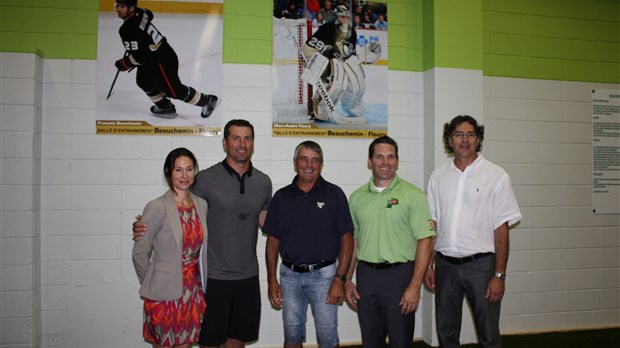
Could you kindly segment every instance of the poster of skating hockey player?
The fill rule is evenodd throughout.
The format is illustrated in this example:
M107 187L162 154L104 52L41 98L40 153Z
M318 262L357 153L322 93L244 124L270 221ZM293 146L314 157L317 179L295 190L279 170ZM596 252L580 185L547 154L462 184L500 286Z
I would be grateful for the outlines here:
M297 136L373 138L387 133L388 68L388 28L387 5L379 2L342 0L275 0L274 5L272 74L273 78L272 121L272 132L274 136Z
M220 134L222 127L222 50L223 0L180 2L133 0L100 0L96 73L96 134L155 135L188 135L215 136Z

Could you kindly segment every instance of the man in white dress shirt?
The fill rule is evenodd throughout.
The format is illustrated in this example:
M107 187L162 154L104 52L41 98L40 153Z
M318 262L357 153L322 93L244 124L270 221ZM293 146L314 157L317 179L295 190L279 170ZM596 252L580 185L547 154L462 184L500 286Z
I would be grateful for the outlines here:
M446 348L459 347L463 301L466 295L472 310L480 347L501 347L499 324L501 302L505 289L506 270L509 251L509 227L519 221L522 217L507 173L500 167L487 160L480 154L484 137L484 126L478 124L472 116L460 115L444 125L443 140L446 151L454 156L453 160L435 169L430 178L427 192L431 215L436 225L437 237L434 241L434 268L430 265L425 277L425 284L436 293L435 299L438 337L440 346Z

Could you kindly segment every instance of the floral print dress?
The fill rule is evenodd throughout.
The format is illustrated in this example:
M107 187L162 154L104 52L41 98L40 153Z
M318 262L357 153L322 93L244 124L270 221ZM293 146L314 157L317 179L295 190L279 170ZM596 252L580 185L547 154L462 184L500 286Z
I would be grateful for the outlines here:
M198 341L202 318L206 306L200 274L199 263L200 252L203 242L204 232L194 205L188 208L177 207L181 220L183 235L183 245L182 252L183 262L182 266L183 274L183 289L181 298L171 301L156 301L145 298L144 305L144 316L143 335L146 340L163 346L172 346L181 344L194 343Z

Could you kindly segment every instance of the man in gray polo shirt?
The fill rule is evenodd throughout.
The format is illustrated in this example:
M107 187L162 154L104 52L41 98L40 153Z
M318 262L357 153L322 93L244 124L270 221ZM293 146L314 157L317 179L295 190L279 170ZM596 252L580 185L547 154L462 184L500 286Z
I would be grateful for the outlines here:
M199 342L202 347L213 347L223 345L227 347L243 347L245 343L258 340L261 305L256 247L259 226L263 225L272 194L272 185L269 177L251 165L251 157L253 152L254 128L248 121L235 119L228 122L224 129L223 147L227 155L223 161L205 170L200 171L196 177L195 184L190 191L208 201L207 222L208 236L207 245L208 249L206 295L207 308L204 314ZM137 222L134 225L134 237L139 238L147 227Z

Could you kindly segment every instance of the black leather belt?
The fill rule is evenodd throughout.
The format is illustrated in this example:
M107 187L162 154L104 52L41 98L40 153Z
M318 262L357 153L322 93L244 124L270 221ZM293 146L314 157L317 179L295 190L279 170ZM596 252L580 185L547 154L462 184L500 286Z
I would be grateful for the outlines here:
M494 254L490 252L484 253L478 253L470 256L464 257L452 257L444 255L438 252L437 255L441 257L443 259L452 264L459 265L471 262L481 258L492 255Z
M373 263L361 260L361 262L372 268L379 270L391 268L399 265L404 264L404 262L388 263L390 262L374 263Z
M309 264L295 265L285 260L282 260L282 264L296 272L303 273L309 272L315 270L331 265L335 263L335 260L324 260L318 263L314 264Z

